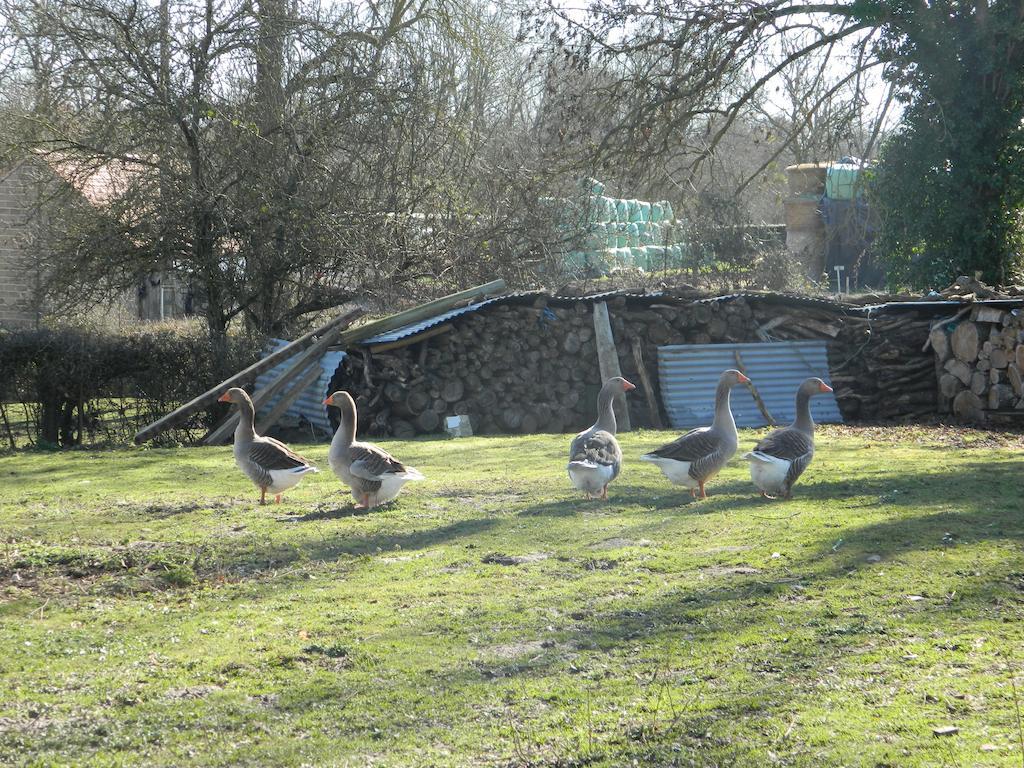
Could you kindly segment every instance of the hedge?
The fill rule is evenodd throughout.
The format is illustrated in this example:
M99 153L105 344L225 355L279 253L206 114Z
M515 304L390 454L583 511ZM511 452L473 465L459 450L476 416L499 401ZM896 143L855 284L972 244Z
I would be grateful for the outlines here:
M215 354L205 329L196 323L143 326L127 331L62 326L33 330L0 331L0 425L6 445L13 446L27 442L38 447L64 447L92 443L128 443L137 430L209 388L232 372L255 362L262 344L247 337L229 337L226 357ZM223 413L223 405L201 413L164 438L168 444L198 439ZM20 404L20 419L11 417L11 404Z

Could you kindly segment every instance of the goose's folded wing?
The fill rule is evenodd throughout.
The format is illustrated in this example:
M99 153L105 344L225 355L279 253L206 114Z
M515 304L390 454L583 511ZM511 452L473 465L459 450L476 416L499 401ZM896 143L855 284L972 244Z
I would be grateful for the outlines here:
M755 446L755 450L785 460L794 461L808 454L813 454L813 439L805 433L799 430L791 428L784 428L770 433Z
M377 480L389 474L400 474L406 472L406 468L403 464L381 448L369 444L351 445L349 452L352 460L350 470L352 474L367 480Z
M293 469L305 466L309 466L309 462L279 441L268 437L261 437L253 441L250 451L250 459L256 464L267 470L284 470Z
M612 466L621 461L621 451L615 436L605 431L599 431L592 434L578 436L573 442L569 461L588 461L607 466Z
M709 428L703 427L691 431L681 436L675 440L651 452L650 455L680 461L694 462L710 455L715 454L721 449L721 438Z

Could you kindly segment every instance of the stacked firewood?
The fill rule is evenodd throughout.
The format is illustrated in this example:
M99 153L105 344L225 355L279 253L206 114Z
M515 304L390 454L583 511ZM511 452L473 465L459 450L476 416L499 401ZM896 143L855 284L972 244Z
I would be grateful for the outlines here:
M469 414L475 433L560 432L582 429L593 422L600 385L592 304L582 301L568 306L549 306L543 299L530 306L503 304L454 319L451 330L401 348L377 353L370 349L349 353L331 388L346 389L354 395L360 415L360 430L372 435L408 436L442 430L445 416ZM657 346L665 344L702 343L755 340L751 307L745 302L628 306L622 296L609 301L609 313L623 375L642 389L628 399L633 426L653 426L661 423L657 378Z
M940 408L968 421L983 422L993 415L1024 414L1024 315L1021 311L988 306L975 306L963 311L960 316L940 324L932 331L929 339L939 371Z
M449 331L395 350L375 354L372 349L350 354L331 386L348 389L355 397L361 420L360 429L372 435L391 434L402 438L441 430L445 416L469 415L475 433L565 431L591 422L594 407L586 408L590 388L598 384L597 358L589 316L562 309L546 312L540 307L501 305L455 319Z
M931 355L922 348L929 335L930 319L926 313L908 312L873 317L844 316L842 330L829 350L831 377L838 403L845 420L910 421L935 414L937 405L937 383L935 366Z
M581 429L593 423L600 384L592 303L581 301L566 305L541 296L532 304L500 304L450 320L450 328L436 329L434 335L399 348L351 350L332 382L332 389L347 389L355 396L360 415L360 430L366 434L405 437L443 430L445 416L469 415L475 433L563 432ZM913 314L872 319L828 305L787 305L743 296L720 301L692 301L672 296L643 303L618 295L607 302L622 374L639 388L627 398L633 426L660 426L664 424L657 369L657 347L665 345L819 339L827 342L837 399L845 418L911 419L935 412L937 384L933 357L921 348L929 332L927 319Z

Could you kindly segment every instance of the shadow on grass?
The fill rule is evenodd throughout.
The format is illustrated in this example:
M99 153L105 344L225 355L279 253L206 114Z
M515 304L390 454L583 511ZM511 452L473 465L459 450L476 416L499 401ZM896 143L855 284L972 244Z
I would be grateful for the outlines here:
M706 514L719 511L733 511L739 508L764 506L770 502L761 497L751 484L733 481L707 487L708 499L693 498L688 488L666 484L654 489L647 485L627 484L614 484L609 487L609 500L588 500L582 495L532 505L520 511L518 516L569 516L583 512L599 512L606 508L618 513L622 504L635 504L647 511L662 510L673 510L687 514Z
M366 517L377 511L382 511L384 507L379 507L373 510L362 508L357 509L353 503L352 505L333 508L320 508L315 511L302 515L287 515L276 518L278 522L295 523Z
M383 533L364 535L355 535L340 532L330 538L293 545L266 546L257 552L244 545L219 550L220 567L244 573L285 566L295 562L307 560L329 562L344 556L364 556L392 550L417 550L452 542L457 539L485 533L499 522L494 518L472 518L433 528L397 533Z

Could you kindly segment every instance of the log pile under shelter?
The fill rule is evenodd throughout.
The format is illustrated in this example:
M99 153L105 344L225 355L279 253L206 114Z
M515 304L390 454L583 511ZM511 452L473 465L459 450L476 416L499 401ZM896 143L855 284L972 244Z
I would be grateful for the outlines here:
M254 402L267 399L279 388L286 393L257 426L268 430L316 373L317 355L328 347L347 353L322 396L339 389L350 391L356 401L363 435L406 437L443 431L446 416L469 416L475 434L576 431L592 423L602 378L621 373L638 387L619 416L619 424L661 428L667 424L659 386L658 351L661 346L820 340L827 346L828 377L845 421L912 421L944 414L979 423L1024 416L1024 288L1011 296L962 277L948 290L927 298L863 305L813 297L751 292L712 297L690 288L654 293L618 291L582 296L554 296L540 292L506 294L503 280L480 286L366 324L350 327L360 310L347 311L139 431L136 443L151 439L210 403L228 386L250 384L258 372L287 357L287 369L253 396ZM235 415L231 413L204 441L217 444L230 437ZM735 349L735 368L744 369L741 353Z
M707 298L696 293L629 294L621 292L580 297L553 297L542 293L511 295L400 340L351 349L330 387L349 390L356 400L364 433L404 437L442 431L445 416L469 415L475 433L563 432L581 429L592 423L600 379L594 305L606 303L621 373L636 384L639 390L629 398L630 419L635 426L663 426L664 416L658 385L657 348L664 345L820 339L827 342L832 379L843 418L870 420L919 418L936 412L938 390L933 356L922 347L930 332L930 312L873 313L862 307L826 300L756 293Z

